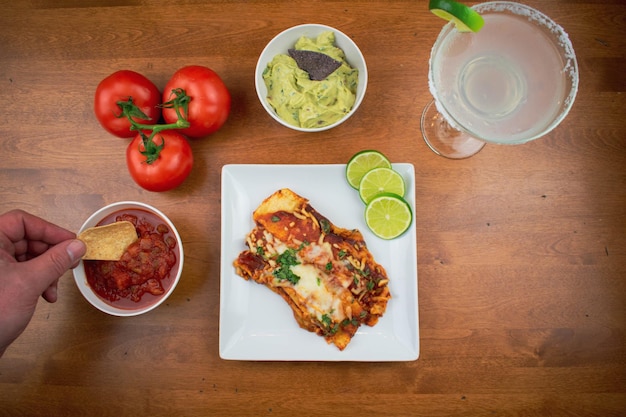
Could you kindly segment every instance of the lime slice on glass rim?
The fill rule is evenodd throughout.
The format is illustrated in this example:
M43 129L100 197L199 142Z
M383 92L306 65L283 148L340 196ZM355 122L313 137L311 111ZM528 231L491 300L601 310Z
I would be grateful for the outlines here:
M484 26L484 20L480 14L471 8L461 3L456 2L452 0L430 0L429 5L429 10L437 16L446 20L451 21L455 24L456 28L459 32L477 32Z
M398 237L408 230L412 222L413 217L411 207L401 196L391 193L382 193L373 198L367 205L365 211L365 222L372 232L377 236L383 239L389 240Z
M391 168L391 164L388 158L378 151L372 150L365 150L357 153L350 159L346 166L346 179L351 187L358 190L362 177L369 171L375 168L382 167Z
M375 168L367 172L362 178L359 184L359 195L362 201L366 204L370 202L376 195L386 192L395 194L401 197L404 197L405 191L405 185L403 177L397 172L390 168L384 167Z

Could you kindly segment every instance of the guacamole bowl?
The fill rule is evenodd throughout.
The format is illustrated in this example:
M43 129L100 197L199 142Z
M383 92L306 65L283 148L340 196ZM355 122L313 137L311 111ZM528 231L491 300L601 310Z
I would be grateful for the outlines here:
M346 35L342 32L329 26L318 24L303 24L286 29L274 37L262 51L258 60L255 72L255 86L258 97L263 107L272 118L284 126L301 132L318 132L334 128L344 122L354 114L362 102L367 88L368 76L367 68L364 57L357 45ZM338 69L326 79L322 81L314 81L313 83L321 83L327 81L332 87L327 91L334 91L324 98L325 102L318 101L319 93L302 92L300 88L302 84L296 81L295 71L291 71L286 74L284 72L279 75L274 70L274 83L290 81L289 84L298 86L295 93L281 88L274 94L286 94L281 99L287 100L285 96L295 94L299 96L298 101L304 106L311 102L307 114L322 114L319 119L312 117L308 120L325 120L319 126L309 127L303 127L300 120L305 111L299 104L294 107L286 106L281 110L283 114L291 114L293 118L291 123L280 116L268 99L269 93L264 74L277 55L289 55L289 49L295 48L296 42L302 37L306 37L316 41L319 35L330 31L334 36L334 46L342 50L345 56L345 60L350 67L358 70L358 76L354 101L349 109L340 98L335 97L335 85L342 71L347 67L343 66ZM324 107L324 113L319 113L319 105L325 106L329 103L340 103L333 108ZM333 112L336 108L340 109L333 118L326 115ZM303 84L309 86L311 82L307 79Z
M146 313L158 307L171 295L178 283L182 273L184 258L182 241L175 226L167 216L154 207L144 203L133 201L120 201L101 208L91 215L84 223L78 233L79 237L86 229L124 220L132 222L135 226L139 239L129 246L119 261L105 261L81 260L73 270L75 282L80 292L89 303L102 312L115 316L134 316Z

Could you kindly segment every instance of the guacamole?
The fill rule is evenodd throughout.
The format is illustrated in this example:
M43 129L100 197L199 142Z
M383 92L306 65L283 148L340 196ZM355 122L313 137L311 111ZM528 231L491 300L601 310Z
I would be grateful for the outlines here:
M344 52L334 45L335 39L334 33L329 31L321 34L315 39L303 36L295 44L295 50L306 50L324 53L334 59L341 62L341 66L325 79L320 81L312 81L307 72L299 68L295 60L287 54L281 54L274 57L264 71L263 76L268 92L267 100L274 109L281 119L292 125L304 128L313 128L327 126L339 120L351 110L355 102L358 79L358 70L351 67L346 61Z

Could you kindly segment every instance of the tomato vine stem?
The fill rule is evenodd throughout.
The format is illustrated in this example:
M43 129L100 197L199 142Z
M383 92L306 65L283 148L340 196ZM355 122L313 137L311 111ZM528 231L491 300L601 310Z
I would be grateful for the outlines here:
M158 145L152 140L156 134L162 131L174 129L182 129L190 127L190 124L183 114L188 114L188 105L191 99L186 93L184 89L179 88L172 90L172 94L176 97L160 106L163 108L172 108L176 111L177 118L176 122L164 124L144 124L136 122L134 118L146 120L151 120L148 116L136 106L131 96L125 101L118 101L117 104L122 112L116 117L126 117L129 121L131 125L130 130L138 131L142 138L142 143L140 146L139 152L146 157L146 163L151 164L157 160L161 151L166 144L162 136L161 139L161 144ZM150 131L149 136L143 131ZM144 150L140 149L142 144Z
M146 157L146 163L151 164L158 160L161 151L165 145L165 140L161 135L161 143L157 144L152 140L154 133L148 137L144 132L140 131L139 133L142 138L142 142L138 145L139 151L142 155ZM143 150L141 149L143 144Z

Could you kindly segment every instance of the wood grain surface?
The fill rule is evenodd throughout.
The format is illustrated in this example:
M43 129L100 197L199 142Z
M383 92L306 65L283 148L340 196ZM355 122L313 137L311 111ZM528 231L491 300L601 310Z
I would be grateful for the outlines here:
M120 200L138 200L154 205L173 219L183 239L186 256L182 280L168 302L149 314L133 318L109 317L89 305L78 292L70 272L60 280L58 303L41 302L29 327L0 360L0 416L328 416L332 415L463 416L497 415L616 416L626 412L626 44L626 4L621 0L527 0L567 29L578 56L581 90L566 121L542 139L520 146L487 145L477 156L457 162L434 155L422 141L419 123L422 109L430 100L427 79L429 51L443 23L429 12L426 1L315 1L2 0L0 21L0 213L19 207L74 231L101 206ZM257 362L224 361L219 358L220 168L229 163L298 164L345 163L353 153L366 148L379 149L395 162L407 162L415 165L415 210L421 352L418 361L393 363ZM176 69L189 64L206 65L220 74L233 96L232 112L224 128L210 137L192 142L196 164L189 179L177 190L157 194L140 189L131 179L124 164L127 141L110 136L98 125L93 112L93 93L99 81L118 69L131 69L144 74L162 88ZM303 23L325 23L351 36L368 60L369 80L366 97L356 114L339 128L316 134L299 133L282 127L265 113L254 91L254 70L259 54L270 39L285 28Z

